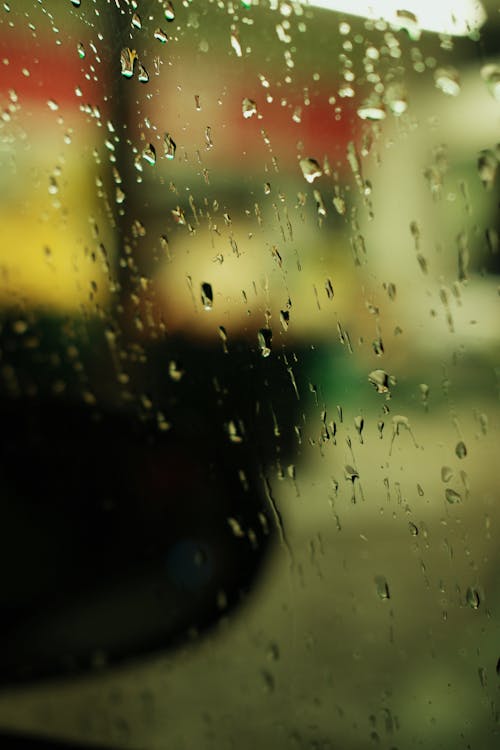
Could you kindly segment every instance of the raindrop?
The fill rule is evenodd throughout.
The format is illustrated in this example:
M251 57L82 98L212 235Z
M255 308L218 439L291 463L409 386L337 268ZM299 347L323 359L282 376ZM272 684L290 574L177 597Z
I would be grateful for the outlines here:
M70 0L71 4L75 7L80 7L81 3L81 0Z
M446 483L451 480L454 474L453 470L450 467L444 466L441 469L441 480L445 483Z
M269 182L266 182L264 185L264 193L267 195L269 195L271 191L271 186Z
M481 77L485 82L488 90L495 100L500 101L500 66L493 64L486 64L481 69Z
M77 51L80 58L81 59L85 58L85 50L84 46L82 42L79 42L77 45Z
M168 369L170 378L175 382L179 382L182 378L184 374L184 370L177 361L171 360L169 363L169 367Z
M156 151L153 145L149 144L143 151L143 156L144 160L148 162L149 164L154 165L156 162Z
M242 113L244 118L249 119L257 113L257 107L255 101L254 101L246 97L242 101Z
M498 165L498 160L494 153L490 150L482 150L478 158L477 167L479 176L484 188L488 190L492 189L496 176Z
M350 465L345 465L344 470L344 472L346 480L353 482L353 484L356 479L359 479L359 474L355 468L354 468Z
M358 116L363 120L378 121L383 120L386 116L385 106L376 98L369 98L363 102L357 111Z
M413 522L409 522L409 529L412 536L416 536L419 534L419 530L417 526Z
M203 306L206 311L210 311L213 306L213 292L211 284L207 282L203 282L201 285L201 299Z
M467 454L467 449L465 444L462 440L456 444L455 452L458 458L461 459L465 458Z
M442 67L437 69L434 74L435 86L445 94L451 96L457 96L460 92L460 81L458 71L449 65L448 67Z
M311 158L304 158L299 161L300 167L305 178L307 182L311 183L318 177L322 176L322 170L319 164L315 159Z
M232 31L230 37L230 43L232 48L238 57L242 57L242 51L240 42L236 31Z
M175 18L175 13L174 8L170 0L166 0L166 2L164 2L164 14L165 18L167 21L172 22Z
M262 357L268 357L271 352L272 332L270 328L262 328L258 333L258 341Z
M364 426L364 420L362 416L356 416L354 419L354 424L360 438L360 442L363 443L363 438L362 434Z
M478 610L480 605L480 599L479 592L473 587L468 587L466 593L466 602L469 607L475 610Z
M384 576L376 576L374 580L376 585L376 592L378 596L381 600L388 600L391 598L388 583Z
M141 19L138 13L134 12L132 16L131 23L131 25L135 28L140 29L142 28L142 24Z
M127 47L122 49L120 56L121 69L121 73L124 77L129 78L133 77L134 71L134 66L136 58L137 57L136 52Z
M239 444L243 442L243 438L238 429L236 424L234 420L230 420L227 426L227 429L230 442L235 444Z
M138 80L142 83L147 83L149 80L149 75L146 69L142 63L139 63L138 68Z
M168 37L165 31L164 31L159 27L157 27L154 32L154 38L159 41L163 44L167 42L168 41Z
M385 99L392 113L396 116L400 116L405 113L408 107L406 90L402 84L398 83L393 83L388 86L385 93Z
M168 159L174 159L176 150L176 145L169 133L166 133L164 137L164 143L165 157Z
M445 496L447 501L451 504L455 504L460 503L462 499L460 494L454 490L448 487L445 491Z
M369 373L368 378L369 382L375 387L378 393L383 394L388 393L391 386L396 384L396 379L392 376L388 375L388 373L381 369L377 369Z
M482 413L479 415L479 419L481 430L484 436L485 435L486 435L488 431L488 426L489 422L488 417L486 414Z

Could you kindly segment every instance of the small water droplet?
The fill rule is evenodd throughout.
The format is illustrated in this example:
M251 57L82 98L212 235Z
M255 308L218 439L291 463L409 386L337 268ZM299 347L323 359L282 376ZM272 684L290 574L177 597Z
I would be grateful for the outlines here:
M487 672L485 668L483 667L479 667L478 670L478 674L481 686L484 688L488 687L487 686Z
M391 598L388 583L384 576L376 576L374 580L376 585L376 592L378 596L381 600L388 600Z
M469 607L475 610L478 610L480 605L480 598L479 593L476 588L472 587L468 587L466 593L466 602Z
M487 415L483 413L479 414L479 419L481 430L484 435L487 434L489 421Z
M142 22L140 17L138 13L134 12L132 16L131 23L131 24L134 28L141 29L142 27Z
M409 529L412 536L416 536L419 534L419 530L417 526L413 522L409 522Z
M75 7L80 7L81 3L81 0L70 0L71 4Z
M257 114L257 106L255 102L249 98L245 97L242 101L242 113L244 118L248 119Z
M201 298L203 306L206 311L212 310L213 304L213 292L211 284L207 282L203 282L201 285Z
M405 113L408 107L406 88L400 83L392 83L387 88L385 94L385 99L393 115L398 117Z
M305 178L311 184L314 180L322 175L322 170L318 162L313 158L304 158L299 161L299 165Z
M166 133L164 137L164 149L165 157L170 160L174 159L176 150L176 145L169 133Z
M450 488L446 488L445 493L446 500L451 504L455 504L460 503L462 499L460 494L454 490Z
M456 444L455 452L458 458L462 459L466 457L467 453L467 449L465 444L462 440Z
M272 333L271 329L267 328L262 328L258 333L258 341L262 357L267 357L271 354Z
M457 96L461 91L459 75L458 71L451 66L437 68L434 74L435 86L445 94L451 96Z
M355 468L350 465L345 465L344 470L345 477L347 481L350 481L354 483L355 479L359 479L359 474Z
M84 46L82 42L79 42L77 45L77 51L80 58L81 59L85 58L85 54L86 55Z
M126 47L121 50L120 58L121 68L121 73L124 77L129 78L133 77L134 71L134 67L137 56L136 52L128 47Z

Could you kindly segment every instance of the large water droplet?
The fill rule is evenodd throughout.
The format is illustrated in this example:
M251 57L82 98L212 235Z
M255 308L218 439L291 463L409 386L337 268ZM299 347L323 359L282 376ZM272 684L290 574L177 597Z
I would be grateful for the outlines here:
M133 77L134 71L134 66L137 55L135 51L130 49L129 47L126 47L121 50L120 58L121 68L121 73L124 77L129 78Z
M460 494L454 490L448 487L445 491L445 496L447 501L451 504L455 504L460 503L462 499Z
M314 180L322 175L322 170L318 162L313 158L304 158L299 161L299 165L306 180L310 183L314 182Z
M479 154L477 165L478 173L484 188L488 190L492 189L496 176L498 165L498 160L494 153L490 150L484 150Z
M262 328L258 333L258 341L262 357L267 357L271 354L272 333L271 329L267 328Z
M462 459L466 457L467 453L467 449L465 444L462 440L456 444L455 452L458 458Z
M153 145L149 144L143 151L143 156L144 160L148 162L149 164L154 165L156 161L156 151Z
M388 583L385 577L380 575L376 576L374 580L376 585L376 592L378 596L381 600L388 600L391 598Z
M500 101L500 66L493 64L486 64L481 69L481 78L484 80L489 91L495 100Z
M166 20L170 22L172 22L175 18L175 13L174 8L170 0L166 0L164 3L164 15Z
M257 113L257 107L255 101L245 97L242 102L242 111L243 117L247 119L251 117Z
M203 282L201 285L201 298L203 306L206 311L210 311L213 306L213 292L211 284L207 282Z
M176 150L176 145L169 133L166 133L164 137L164 151L166 159L174 159Z
M458 72L453 66L448 66L446 67L441 67L436 70L434 74L434 79L436 87L448 96L457 96L460 92L460 81Z
M469 607L475 610L479 609L480 603L480 598L479 593L476 588L472 587L468 587L466 593L466 602Z

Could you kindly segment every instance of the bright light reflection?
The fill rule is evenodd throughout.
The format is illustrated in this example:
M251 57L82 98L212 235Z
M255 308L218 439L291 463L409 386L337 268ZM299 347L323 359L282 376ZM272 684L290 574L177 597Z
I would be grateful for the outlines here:
M382 19L399 29L407 27L410 34L417 33L417 29L458 36L465 36L479 29L484 23L486 19L486 13L479 0L309 0L308 5L376 20Z

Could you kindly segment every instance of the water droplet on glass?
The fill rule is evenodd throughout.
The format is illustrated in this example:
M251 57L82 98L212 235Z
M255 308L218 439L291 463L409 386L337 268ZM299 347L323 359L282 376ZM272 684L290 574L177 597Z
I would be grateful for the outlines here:
M386 116L385 106L376 98L369 98L364 101L357 111L358 116L363 120L378 121L383 120Z
M138 79L141 83L145 83L149 82L149 75L146 69L142 63L138 63Z
M445 496L447 501L451 504L455 504L460 503L462 499L460 494L454 490L448 487L445 491Z
M409 522L409 529L412 536L416 536L419 534L419 530L417 526L413 522Z
M360 442L363 443L363 439L362 434L364 426L364 420L362 416L356 416L354 419L354 424L360 438Z
M243 117L247 119L251 117L257 113L257 107L255 101L254 101L246 97L242 101L242 111Z
M402 84L398 83L393 83L386 88L385 99L392 113L396 116L400 116L406 111L408 107L406 90Z
M170 22L172 22L175 18L175 13L174 8L172 4L169 0L165 0L167 1L163 3L164 7L164 15L166 20Z
M307 182L311 183L318 177L322 176L322 170L319 164L315 159L311 158L304 158L299 161L300 167L305 178Z
M164 151L166 159L174 159L176 150L176 145L169 133L166 133L164 137Z
M121 50L120 58L121 68L121 73L124 77L129 78L133 77L134 71L134 67L135 61L137 56L135 51L127 47L126 47Z
M434 80L437 88L447 95L452 96L457 96L460 92L460 81L458 72L453 66L448 66L446 67L441 67L436 70L434 74Z
M451 480L454 474L453 470L449 467L444 465L441 469L441 480L445 483L446 483Z
M388 600L391 598L388 584L386 578L383 576L376 576L374 580L376 585L376 592L378 596L381 600Z
M80 7L81 3L81 0L70 0L71 4L75 7Z
M258 341L262 357L267 357L271 354L272 333L271 329L267 328L262 328L258 333Z
M344 469L344 473L346 480L353 482L353 484L356 479L359 479L359 474L355 468L350 465L345 465Z
M170 378L175 382L179 382L182 378L184 374L184 370L177 361L171 360L169 363L169 367L168 369Z
M467 449L465 444L462 440L456 444L455 452L458 458L462 459L466 457L467 453Z
M149 164L154 165L156 162L156 151L153 145L149 144L143 151L143 156L144 160L148 162Z
M468 587L466 593L466 602L469 607L475 610L479 609L480 603L480 599L479 592L473 587Z
M85 58L85 49L83 43L79 42L77 45L77 51L80 58L81 59Z
M201 299L203 306L206 311L210 311L213 306L213 292L211 284L207 282L203 282L201 285Z
M489 91L495 100L500 101L500 66L493 64L486 64L481 69L481 78L484 80Z
M232 48L237 56L240 57L242 56L242 51L241 46L238 35L236 31L232 31L230 37L230 43Z
M164 31L159 27L157 27L154 32L154 38L163 44L164 44L168 41L168 37L165 31Z
M496 176L498 165L498 160L494 153L490 150L483 150L478 157L477 167L479 176L484 188L488 190L492 189Z
M142 24L141 19L138 13L134 12L132 16L131 23L131 25L135 28L140 29L142 28Z
M235 444L239 444L243 442L243 438L239 431L235 422L232 420L227 424L227 429L229 437L230 442Z
M395 385L397 380L392 376L388 375L388 373L381 369L371 371L368 377L369 382L374 385L378 393L383 394L388 393L391 385Z

